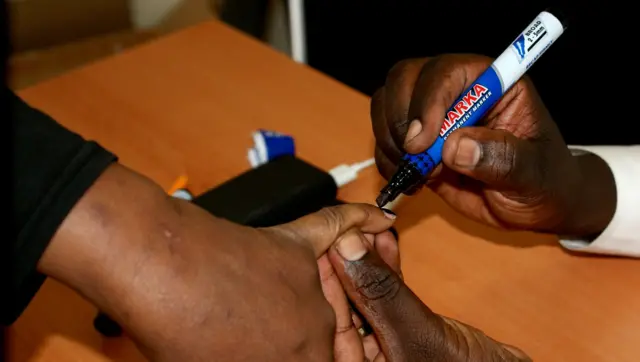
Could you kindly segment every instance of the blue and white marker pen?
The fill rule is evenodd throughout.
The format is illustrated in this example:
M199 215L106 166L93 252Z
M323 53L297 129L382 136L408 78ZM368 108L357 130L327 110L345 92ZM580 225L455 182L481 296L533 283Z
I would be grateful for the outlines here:
M544 52L555 42L564 31L566 27L558 14L554 15L555 11L547 10L540 13L535 19L493 63L489 68L476 79L468 89L464 91L458 99L447 112L438 138L427 150L419 154L405 154L398 170L393 176L387 186L383 188L375 202L381 207L395 199L399 194L407 191L420 184L423 180L442 160L442 153L444 142L452 132L461 127L472 126L478 123L485 115L501 98L523 75Z

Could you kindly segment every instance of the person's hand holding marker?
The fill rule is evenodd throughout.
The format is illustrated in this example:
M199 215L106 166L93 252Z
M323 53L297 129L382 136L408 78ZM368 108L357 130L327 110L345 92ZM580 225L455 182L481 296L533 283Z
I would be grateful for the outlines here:
M607 226L615 211L616 195L614 179L607 164L597 156L587 153L573 155L565 143L555 123L530 80L525 77L516 83L488 113L479 126L461 128L452 132L445 142L442 151L442 162L430 176L427 185L462 214L489 225L512 229L522 229L585 237L599 233ZM376 142L376 161L381 174L388 179L395 171L404 152L415 154L424 151L434 142L442 126L446 111L459 96L493 61L489 58L477 55L444 55L433 58L413 59L401 62L390 71L385 85L372 98L371 114Z

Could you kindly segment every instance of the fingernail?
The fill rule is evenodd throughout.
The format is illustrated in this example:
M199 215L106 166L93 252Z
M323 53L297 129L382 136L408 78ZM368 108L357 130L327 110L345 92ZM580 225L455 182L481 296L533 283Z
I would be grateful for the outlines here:
M457 152L455 158L455 164L460 167L468 168L472 168L479 162L481 155L481 149L478 143L472 139L466 138L461 138L458 143Z
M381 208L386 218L393 220L396 219L397 216L396 215L393 211L390 210L385 208Z
M355 261L360 259L367 253L367 249L358 234L351 234L349 235L345 235L343 239L339 241L336 247L339 254L345 259L349 261Z
M405 140L405 145L411 141L413 139L420 133L422 129L422 125L420 121L421 120L415 119L410 124Z

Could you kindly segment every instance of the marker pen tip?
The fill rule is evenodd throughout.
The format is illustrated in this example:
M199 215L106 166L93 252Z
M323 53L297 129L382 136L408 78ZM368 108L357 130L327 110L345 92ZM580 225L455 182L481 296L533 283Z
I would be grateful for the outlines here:
M382 192L376 199L376 204L381 208L385 206L389 201L391 195L388 193Z

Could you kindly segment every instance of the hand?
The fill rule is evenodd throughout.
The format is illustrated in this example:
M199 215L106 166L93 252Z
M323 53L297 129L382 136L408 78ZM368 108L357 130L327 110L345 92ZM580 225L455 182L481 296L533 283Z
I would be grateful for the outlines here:
M462 128L455 131L446 140L443 151L443 164L434 171L427 185L443 198L449 205L467 216L492 226L585 236L601 232L609 223L615 210L616 197L613 176L605 162L594 154L572 155L552 118L530 80L525 77L514 85L484 118L484 126ZM383 177L389 178L395 170L403 152L418 153L426 150L438 136L446 111L459 96L491 63L491 58L474 55L445 55L433 58L415 59L399 63L390 71L385 86L374 95L371 108L374 133L377 141L376 160Z
M348 205L330 208L278 227L258 229L240 226L214 217L193 204L168 197L148 180L119 165L114 165L105 172L78 203L63 223L40 261L39 271L71 286L121 325L136 342L146 356L155 361L333 361L335 317L322 293L316 260L343 233L354 228L369 233L378 233L389 228L394 220L375 207L366 205Z
M370 334L370 327L360 314L351 306L339 279L329 260L328 255L324 254L318 261L320 276L325 297L333 309L336 316L336 330L334 346L334 362L353 362L372 361L380 352L380 347L374 334ZM376 235L370 234L363 234L367 241L384 262L401 278L400 257L396 238L391 232L387 231ZM354 229L344 234L340 239L350 237L358 231Z
M462 323L433 313L403 282L399 274L393 270L397 264L397 247L393 253L387 248L384 254L378 255L379 246L373 244L360 232L354 231L344 235L328 253L328 260L335 273L332 277L337 280L332 283L326 282L325 290L337 283L338 287L333 287L331 301L338 319L338 327L342 324L343 340L336 339L336 350L342 346L343 353L336 353L336 362L359 362L364 360L363 355L370 361L378 362L433 361L462 362L531 362L530 358L517 348L497 342L478 330ZM366 319L373 329L374 334L366 337L359 343L353 335L353 329L349 329L348 310L345 302L341 302L339 294L341 283L347 296ZM367 344L367 337L374 340L368 343L369 348L364 349L362 344ZM343 293L342 300L347 300Z

